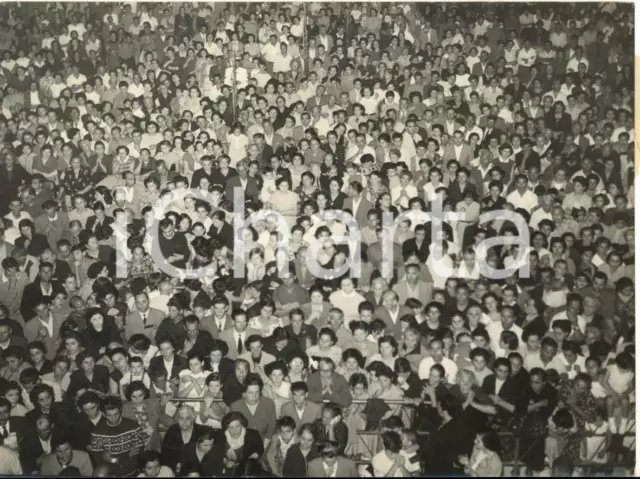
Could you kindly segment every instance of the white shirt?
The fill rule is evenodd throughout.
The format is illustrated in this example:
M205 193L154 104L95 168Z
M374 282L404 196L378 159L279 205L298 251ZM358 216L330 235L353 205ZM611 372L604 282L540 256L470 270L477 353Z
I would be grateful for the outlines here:
M49 315L48 322L43 322L39 317L38 319L42 325L46 327L47 331L48 331L49 337L53 337L53 318L51 313L49 313Z
M237 346L239 339L242 343L243 347L243 352L245 352L245 348L244 343L246 339L246 332L240 333L238 333L234 328L233 332L234 340L234 344Z
M371 463L374 472L373 477L385 477L390 470L393 466L394 462L388 458L384 450L383 450L378 453L372 458ZM398 467L393 477L404 477Z
M445 369L447 384L456 384L456 377L458 370L458 368L455 362L449 358L443 357L442 361L439 364ZM419 368L419 375L420 379L428 379L431 367L436 364L433 358L429 356L424 358L420 363Z
M486 328L488 334L490 338L490 342L492 350L496 351L500 349L500 345L499 345L501 333L505 330L501 322L502 321L492 321ZM521 341L523 330L518 326L514 324L508 329L517 335L519 341Z
M505 382L505 380L501 380L497 377L496 377L494 394L499 395L499 393L502 387Z
M527 211L527 212L531 212L538 204L538 197L531 191L527 189L522 196L517 190L507 195L506 200L513 205L515 209L521 208Z
M322 465L325 472L325 477L330 477L335 478L336 476L338 464L337 462L330 468L323 462L322 461ZM328 472L331 471L331 473Z
M285 57L279 52L274 56L273 67L273 72L275 73L282 72L286 72L290 71L290 63L292 58L288 53Z

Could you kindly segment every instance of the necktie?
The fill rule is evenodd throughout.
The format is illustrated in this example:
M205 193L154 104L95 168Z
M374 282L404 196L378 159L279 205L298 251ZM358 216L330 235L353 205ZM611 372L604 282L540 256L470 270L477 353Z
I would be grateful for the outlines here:
M238 338L238 342L237 346L238 354L242 354L243 350L243 347L242 334L239 334Z
M6 426L0 426L0 432L3 438L7 438L8 436L8 434Z
M143 323L143 327L144 325L146 328L146 324L147 318L146 313L141 313Z
M332 477L333 474L335 469L335 465L328 467L325 471L325 477Z

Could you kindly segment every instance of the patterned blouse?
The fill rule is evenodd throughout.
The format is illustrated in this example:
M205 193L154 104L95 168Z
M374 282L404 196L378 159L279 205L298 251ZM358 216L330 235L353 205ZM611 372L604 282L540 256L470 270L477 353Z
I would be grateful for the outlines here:
M92 185L90 170L86 166L81 166L77 174L75 172L71 167L67 168L62 174L61 183L65 191L65 193L73 197L78 193L87 187Z
M142 277L147 278L154 270L153 265L154 265L153 261L150 256L146 255L142 259L141 263L136 265L132 262L128 262L129 276L131 278Z

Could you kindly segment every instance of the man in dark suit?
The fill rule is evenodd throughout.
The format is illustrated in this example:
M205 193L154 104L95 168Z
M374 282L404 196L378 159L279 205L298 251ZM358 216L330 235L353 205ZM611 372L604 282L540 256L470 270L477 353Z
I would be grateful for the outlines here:
M105 205L100 202L96 202L93 206L94 216L89 217L86 223L85 230L94 232L98 237L102 237L102 233L104 228L108 226L111 227L115 221L113 217L107 216L105 213Z
M20 312L24 320L27 321L35 316L33 308L35 304L45 296L49 296L52 300L56 293L63 291L58 284L51 282L53 269L51 263L40 263L38 276L33 283L28 284L24 290L20 307Z
M54 425L51 420L47 415L44 414L38 418L35 425L35 429L26 429L23 437L19 444L19 451L22 467L24 472L30 475L35 474L39 471L38 458L45 453L45 445L48 445L48 450L52 451L52 446L51 442L54 429Z
M362 184L353 180L349 186L348 193L349 197L344 201L343 210L350 210L352 215L359 225L366 224L369 211L373 209L374 205L366 199L363 193L364 189Z
M3 155L4 159L4 165L0 166L0 214L3 216L9 212L9 205L10 201L18 196L18 189L24 185L28 185L31 178L29 174L17 161L15 154L7 150L7 152Z
M188 368L188 361L183 357L176 354L176 350L173 339L167 336L158 339L157 345L159 349L160 355L152 358L149 365L149 372L151 376L165 375L169 380L177 379L180 372Z
M414 231L415 237L404 241L402 245L402 250L403 258L406 260L411 253L416 253L421 262L425 263L429 255L429 248L430 244L426 240L426 233L424 225L420 224L416 226Z
M0 445L4 445L6 439L8 439L11 434L15 434L18 445L21 441L25 431L24 424L24 418L10 415L12 407L10 402L5 397L0 397Z
M243 160L237 163L236 168L238 174L226 180L225 185L225 199L232 202L234 201L234 188L240 188L244 189L245 199L257 200L259 196L258 182L254 177L248 176L248 164ZM267 159L271 157L272 153L262 157L263 159ZM264 148L272 148L265 143ZM257 133L254 137L258 135Z
M191 188L198 188L200 184L200 180L203 178L207 178L210 184L214 183L215 176L215 172L213 169L213 162L211 156L204 156L201 160L202 167L194 171L192 178L191 184Z
M232 226L226 222L224 211L218 210L212 214L212 225L208 233L210 237L231 250L233 249L234 241L234 231Z
M442 424L429 440L426 444L425 451L420 455L424 458L424 462L426 469L426 473L442 475L442 474L459 475L461 472L458 462L458 456L464 453L464 444L461 444L460 438L460 434L463 429L470 426L459 420L462 409L457 399L450 395L442 396L438 401L437 408L438 412L442 419Z

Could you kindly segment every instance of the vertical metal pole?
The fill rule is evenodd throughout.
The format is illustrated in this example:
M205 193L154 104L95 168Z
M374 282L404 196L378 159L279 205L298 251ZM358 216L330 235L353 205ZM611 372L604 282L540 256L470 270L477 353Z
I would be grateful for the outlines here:
M303 41L303 50L302 54L303 62L303 75L307 75L309 58L308 45L308 39L307 24L308 20L307 15L307 4L305 1L303 4L303 14L304 16L302 28L303 27L302 39Z
M235 123L237 120L237 89L236 70L237 66L236 65L235 51L232 51L230 57L232 68L232 102L233 104L232 109L234 121Z

